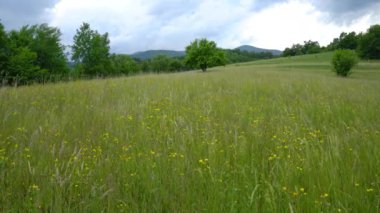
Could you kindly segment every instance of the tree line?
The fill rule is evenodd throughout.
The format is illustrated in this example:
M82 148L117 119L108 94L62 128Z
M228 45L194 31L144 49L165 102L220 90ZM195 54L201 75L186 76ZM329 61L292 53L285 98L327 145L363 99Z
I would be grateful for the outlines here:
M305 41L304 44L294 44L290 47L286 48L283 52L283 56L292 56L318 53L343 49L352 50L356 51L359 56L364 59L380 59L380 25L373 25L365 33L361 33L349 32L351 33L342 32L338 38L334 38L330 44L325 47L321 47L317 41Z
M34 83L42 83L84 78L105 77L109 76L130 75L143 72L177 72L198 69L205 71L209 67L256 60L273 58L272 53L257 53L238 50L229 50L218 48L215 42L204 39L196 39L186 47L186 56L174 58L160 55L148 60L139 60L125 54L110 54L110 42L108 33L102 34L92 29L88 23L84 23L78 28L74 37L72 46L66 46L62 44L60 39L61 35L60 29L43 24L30 26L24 26L17 30L6 31L2 23L0 21L0 85L22 85ZM291 47L284 50L283 56L290 56L317 53L339 49L349 49L357 51L361 58L372 59L380 58L380 25L373 25L364 33L356 34L355 32L343 33L326 47L321 47L317 41L306 41L302 44L295 44Z
M205 70L209 67L273 57L272 53L253 53L237 50L226 50L218 48L215 42L204 39L194 40L186 49L186 56L173 58L163 55L159 55L151 59L145 60L136 59L126 54L110 54L110 42L108 33L102 34L95 30L91 29L90 24L84 23L78 28L74 37L72 46L66 46L62 44L60 38L62 34L58 28L52 27L44 24L29 26L24 26L18 30L6 31L2 23L0 21L0 85L22 85L34 83L42 83L84 78L104 77L108 76L129 75L144 72L176 72L185 71L193 69L200 69Z

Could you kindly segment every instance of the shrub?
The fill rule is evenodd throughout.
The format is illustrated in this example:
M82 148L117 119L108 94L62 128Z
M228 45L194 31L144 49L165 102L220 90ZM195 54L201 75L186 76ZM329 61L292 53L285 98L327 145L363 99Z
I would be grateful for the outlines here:
M338 74L337 75L345 77L349 75L351 73L351 69L359 62L358 57L355 51L349 50L336 50L334 54L332 59L332 63L334 71Z

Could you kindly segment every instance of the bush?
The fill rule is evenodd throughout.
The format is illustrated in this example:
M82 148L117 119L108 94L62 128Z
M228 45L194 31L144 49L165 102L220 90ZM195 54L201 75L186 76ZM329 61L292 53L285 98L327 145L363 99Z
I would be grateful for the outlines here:
M334 71L338 74L337 75L345 77L349 75L351 73L351 69L359 62L358 57L355 51L349 50L336 50L334 54L332 59L332 63Z

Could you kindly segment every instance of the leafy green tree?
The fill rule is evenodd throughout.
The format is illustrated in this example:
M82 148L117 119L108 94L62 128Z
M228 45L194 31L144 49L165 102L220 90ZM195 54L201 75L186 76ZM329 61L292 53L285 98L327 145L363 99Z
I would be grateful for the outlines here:
M31 46L33 39L27 26L23 26L19 31L13 30L8 34L9 39L9 43L8 62L5 75L8 82L8 84L17 86L29 83L31 81L42 81L44 76L40 76L47 73L45 69L42 73L37 61L37 53L31 50Z
M67 59L64 53L65 48L60 42L61 33L58 28L50 27L46 24L42 24L40 25L35 25L31 27L26 29L30 34L31 38L30 49L37 53L37 63L42 69L46 69L49 74L68 74L68 66Z
M40 68L37 64L37 54L26 47L20 47L15 49L13 53L10 57L8 67L7 67L10 84L15 84L16 86L20 84L27 84L28 82L40 80L47 72L46 70Z
M333 56L332 61L333 68L337 75L345 77L349 75L350 74L352 69L358 62L358 57L355 51L351 50L336 50Z
M21 80L16 83L19 84L24 84L28 81L45 82L48 75L67 74L69 70L66 57L64 53L64 47L60 43L61 32L56 28L52 28L45 24L42 25L24 26L19 30L14 30L9 33L7 41L8 45L7 50L7 56L9 60L5 72L1 75L11 78ZM24 71L20 68L25 67ZM24 62L20 60L26 60ZM33 70L34 74L31 73Z
M283 52L283 56L287 57L288 56L293 56L305 54L303 53L304 49L303 45L299 44L293 44L291 48L286 48Z
M362 58L371 59L380 59L380 25L373 25L368 29L366 33L361 36L359 40L359 45L358 50L359 54Z
M254 52L242 51L239 49L234 49L232 50L228 49L224 50L224 51L226 55L227 63L229 64L233 63L246 62L261 59L266 59L273 58L273 54L270 52L262 52L258 53Z
M169 71L170 65L170 58L166 56L162 55L158 55L154 57L151 62L152 68L154 72L162 72Z
M8 62L9 48L9 43L7 34L1 22L0 25L0 78L4 79L4 78L6 74L6 70Z
M332 51L338 49L339 43L339 38L334 38L332 42L330 42L329 46L328 44L326 48L328 51Z
M321 52L321 48L318 42L317 41L313 41L309 40L310 41L304 41L304 45L302 47L302 53L305 54L313 54Z
M180 60L175 58L176 59L171 59L170 63L169 64L169 71L173 72L177 72L181 71L181 70L183 66Z
M192 67L201 68L204 73L206 71L208 67L213 66L224 65L226 61L225 54L222 50L219 49L214 41L209 41L206 39L197 39L189 44L186 48L186 52L185 63L190 66Z
M340 34L339 41L337 48L340 49L349 49L353 50L357 49L358 43L358 38L355 32L347 33L343 32Z
M150 61L146 60L144 62L143 60L140 64L141 70L143 72L150 72L151 70L151 65Z
M107 75L111 67L110 56L110 49L108 35L107 33L100 35L98 32L91 29L89 23L83 23L81 27L77 31L74 37L74 44L72 47L72 59L78 64L82 64L79 66L85 74L94 75Z
M110 58L111 62L112 69L114 72L114 74L123 74L127 75L138 72L139 71L139 67L135 60L133 60L130 56L122 54L112 54Z

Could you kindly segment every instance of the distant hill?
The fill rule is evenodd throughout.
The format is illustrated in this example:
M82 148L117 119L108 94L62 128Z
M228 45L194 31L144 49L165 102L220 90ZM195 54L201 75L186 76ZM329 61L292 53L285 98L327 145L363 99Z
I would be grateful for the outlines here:
M170 57L181 57L185 56L185 51L164 50L146 50L148 51L144 51L133 53L135 54L129 55L133 58L135 58L141 60L146 60L154 58L155 56L162 55ZM283 51L277 50L259 48L252 46L248 45L244 45L236 48L234 49L239 49L242 51L253 52L257 53L264 52L271 52L274 56L281 55Z
M132 58L140 59L141 60L145 60L150 59L156 57L154 56L162 55L170 57L180 57L185 56L185 51L164 50L163 50L149 50L147 51L137 52L131 55Z
M281 55L282 53L282 51L278 50L268 49L258 48L253 46L247 45L244 45L240 46L234 49L238 49L242 51L253 52L257 53L264 52L270 52L274 55Z

